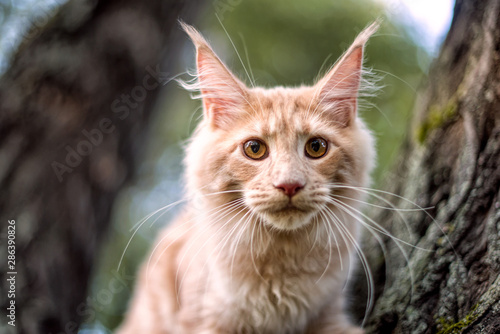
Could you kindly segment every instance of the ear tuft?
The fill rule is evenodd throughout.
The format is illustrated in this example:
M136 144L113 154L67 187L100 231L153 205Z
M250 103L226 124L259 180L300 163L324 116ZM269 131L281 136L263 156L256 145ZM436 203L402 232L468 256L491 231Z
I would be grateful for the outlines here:
M197 30L192 26L182 21L179 21L179 23L182 28L188 35L197 49L201 47L205 47L206 46L210 48L208 43L198 30Z

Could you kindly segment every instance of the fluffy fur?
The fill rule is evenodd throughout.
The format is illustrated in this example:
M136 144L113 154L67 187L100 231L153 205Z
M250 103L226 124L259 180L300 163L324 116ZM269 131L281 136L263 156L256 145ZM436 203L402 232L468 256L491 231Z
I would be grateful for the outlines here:
M372 137L357 114L358 96L362 79L363 47L378 26L374 24L364 30L326 76L310 87L266 89L246 86L225 67L206 41L193 27L182 24L197 48L197 80L194 84L182 83L186 88L198 91L203 101L204 115L188 146L185 159L187 196L188 202L183 213L163 232L149 258L142 268L126 320L118 333L178 334L253 333L363 333L361 328L351 325L344 312L342 289L349 273L351 260L357 251L358 222L356 217L362 195L352 187L367 187L375 158ZM267 156L261 160L253 160L245 155L243 146L245 141L259 139L267 147ZM305 146L310 138L323 138L329 145L324 157L313 159L305 154ZM293 196L286 195L282 185L296 184L300 186Z

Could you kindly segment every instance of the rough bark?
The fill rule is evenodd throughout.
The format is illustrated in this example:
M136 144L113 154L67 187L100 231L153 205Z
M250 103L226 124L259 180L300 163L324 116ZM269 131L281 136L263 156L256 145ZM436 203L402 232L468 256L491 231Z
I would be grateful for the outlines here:
M143 143L153 103L161 87L161 72L169 70L170 54L176 55L174 41L181 32L176 23L179 16L195 7L181 0L151 0L147 1L125 0L71 1L39 32L31 33L15 56L11 67L0 81L0 211L2 246L0 252L1 308L0 333L75 333L82 316L86 315L81 307L86 298L89 277L99 245L108 227L112 204L118 191L133 176ZM16 268L7 268L6 240L8 220L15 220ZM16 327L7 326L6 307L14 299L16 311ZM15 271L15 299L7 295L6 272Z
M500 93L500 0L458 0L455 7L454 18L447 38L429 76L429 82L415 110L416 118L412 127L412 134L404 144L397 170L387 179L388 190L413 201L424 208L432 208L425 211L406 212L377 209L370 213L373 219L387 228L392 235L416 246L412 247L396 242L385 236L382 243L386 250L385 254L372 236L366 236L367 249L374 273L377 299L368 321L368 333L499 333L500 327ZM394 196L385 196L399 208L416 209L415 205ZM404 215L407 224L397 216Z

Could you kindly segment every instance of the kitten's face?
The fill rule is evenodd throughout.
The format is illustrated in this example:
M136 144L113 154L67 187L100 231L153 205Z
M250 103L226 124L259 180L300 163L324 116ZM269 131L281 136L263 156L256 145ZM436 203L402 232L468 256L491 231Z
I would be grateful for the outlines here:
M259 88L248 88L234 77L215 56L202 37L188 28L190 34L198 48L198 62L199 84L203 97L205 117L199 126L188 149L187 162L188 187L193 193L200 189L204 194L232 191L226 198L242 198L250 216L261 218L266 224L281 230L292 230L308 224L316 217L320 218L325 207L332 206L330 196L335 184L366 186L374 157L372 138L356 115L356 98L361 72L362 47L351 51L326 77L313 87L263 89Z
M266 222L280 229L294 229L306 224L328 204L328 197L332 189L332 183L350 184L366 169L368 162L363 161L363 150L353 153L353 147L359 146L352 142L368 139L358 131L335 124L335 120L312 100L314 97L312 89L276 89L272 91L262 91L254 92L250 100L258 102L248 112L251 116L236 126L237 131L230 131L227 138L220 140L230 141L235 144L232 152L228 152L226 162L232 170L230 183L238 184L243 190L246 205Z

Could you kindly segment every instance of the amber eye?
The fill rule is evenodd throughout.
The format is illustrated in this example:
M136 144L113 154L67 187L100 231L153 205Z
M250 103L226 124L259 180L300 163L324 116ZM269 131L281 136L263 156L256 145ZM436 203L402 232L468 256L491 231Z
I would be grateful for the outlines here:
M246 156L251 159L256 160L260 160L266 158L268 154L267 149L267 147L264 142L261 141L256 139L246 141L243 145L243 150Z
M327 143L324 139L320 138L312 138L310 139L309 139L305 146L305 154L309 157L315 159L323 157L326 153L328 148L328 144Z

